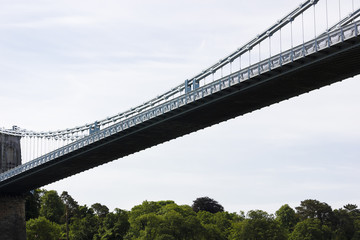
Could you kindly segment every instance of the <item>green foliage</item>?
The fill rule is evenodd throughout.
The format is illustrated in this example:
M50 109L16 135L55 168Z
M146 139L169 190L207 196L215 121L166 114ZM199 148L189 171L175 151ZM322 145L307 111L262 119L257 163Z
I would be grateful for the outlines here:
M196 212L203 211L207 211L211 213L223 212L224 210L223 206L222 206L216 201L208 197L200 197L202 198L197 198L197 199L193 201L192 209Z
M131 210L129 218L130 226L129 232L125 239L147 239L151 240L156 239L203 239L202 234L204 230L196 216L196 213L188 206L178 206L172 201L151 202L145 201L140 205L136 206Z
M293 231L295 226L299 220L299 219L294 210L287 204L284 204L280 209L276 211L276 220L279 221L281 227L282 227L288 231L288 233L292 232Z
M44 192L40 199L41 203L40 214L40 216L42 216L53 222L57 223L61 223L61 219L64 214L64 209L65 211L64 205L61 199L56 191L52 190L50 191L44 191Z
M35 219L31 219L26 222L26 229L27 239L30 240L56 240L60 238L61 237L61 233L60 226L57 224L50 221L44 217L40 217Z
M128 220L128 212L124 210L118 209L114 209L116 210L112 213L108 213L103 220L102 225L99 230L97 235L95 235L94 239L97 240L120 240L124 239L125 234L129 231L130 224Z
M109 210L106 206L99 203L96 203L91 206L91 207L94 211L97 216L101 218L105 217L109 212Z
M253 210L248 212L246 219L240 222L233 223L233 228L229 239L238 240L283 240L287 239L285 230L281 227L279 222L274 219L273 215L270 215L264 211L258 210Z
M355 219L357 220L354 220L354 234L352 240L360 240L360 221L359 219Z
M302 221L303 220L310 218L316 218L320 220L321 224L330 224L333 219L333 213L331 208L328 204L319 202L318 200L307 199L307 200L302 201L299 207L296 207L297 213Z
M227 212L218 212L214 214L206 211L200 211L197 213L197 217L200 221L205 230L205 239L212 240L212 239L217 240L228 239L228 237L231 231L232 226L232 222L240 221L244 219L240 216L234 213L231 214Z
M334 222L335 228L334 235L336 239L352 239L352 237L358 235L357 230L358 232L359 228L357 228L357 222L360 218L360 212L358 208L357 210L357 205L352 204L348 204L344 206L344 209L341 208L333 211L334 215ZM355 239L358 237L354 237Z
M39 189L35 189L35 190L30 192L26 195L25 202L25 207L26 211L25 218L26 221L33 218L38 218L40 214L40 210L41 204L40 198L41 190Z
M173 201L145 201L141 204L133 207L131 211L116 209L112 212L104 205L96 203L89 207L79 205L66 191L59 196L56 191L36 190L26 197L27 239L34 239L109 240L229 240L310 240L360 240L360 211L355 204L347 204L343 208L332 210L328 204L310 199L302 201L299 206L295 208L297 212L286 204L280 207L275 216L261 210L251 210L246 215L242 212L238 214L225 212L223 207L214 200L207 197L196 199L191 207L187 205L178 205Z
M70 219L75 216L78 212L79 206L77 202L65 191L63 191L60 197L65 207L65 215L61 218L64 219L65 225L66 239L69 239L69 227Z
M93 210L85 205L86 206L81 206L79 209L79 214L77 217L73 217L72 221L70 225L70 239L77 240L84 240L93 239L93 237L98 231L98 229L100 225L99 218L95 215Z
M68 216L68 218L70 218L76 215L78 211L79 207L78 203L67 193L69 192L63 191L60 197L64 205L65 209L65 214L69 215Z
M289 240L316 240L331 239L331 231L329 227L325 225L322 225L320 219L310 218L304 220L300 222L296 225L294 230L290 235Z

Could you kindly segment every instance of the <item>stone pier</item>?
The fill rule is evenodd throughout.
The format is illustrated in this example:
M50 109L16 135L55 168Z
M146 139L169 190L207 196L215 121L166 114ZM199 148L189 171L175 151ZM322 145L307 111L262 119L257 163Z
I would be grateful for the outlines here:
M25 213L25 197L22 195L9 195L5 193L0 193L0 240L26 240ZM20 141L20 137L16 136L12 136L6 135L0 133L0 173L4 172L16 166L21 164L21 156Z

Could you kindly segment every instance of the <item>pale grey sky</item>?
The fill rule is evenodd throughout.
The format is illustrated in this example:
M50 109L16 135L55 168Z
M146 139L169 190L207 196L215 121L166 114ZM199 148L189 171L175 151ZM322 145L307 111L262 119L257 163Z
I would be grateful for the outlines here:
M14 1L0 0L0 73L1 83L0 106L1 110L0 127L10 128L13 124L28 129L42 131L68 128L94 121L124 111L156 96L189 78L238 48L303 2L281 0L267 1L210 0L204 1L185 0L179 1L152 0L148 1L81 1ZM191 204L197 197L208 196L222 204L227 211L236 212L241 210L260 209L273 213L283 204L287 203L294 207L299 205L300 201L310 198L326 202L336 209L348 203L360 204L359 182L360 130L360 93L360 78L358 76L332 85L165 143L44 187L60 192L67 191L81 204L90 205L97 202L107 205L111 210L115 208L129 209L145 200L173 200L180 204ZM341 0L342 16L351 11L353 1L356 9L360 7L360 0ZM338 0L328 0L329 8L336 7ZM332 11L329 19L338 19L338 12Z

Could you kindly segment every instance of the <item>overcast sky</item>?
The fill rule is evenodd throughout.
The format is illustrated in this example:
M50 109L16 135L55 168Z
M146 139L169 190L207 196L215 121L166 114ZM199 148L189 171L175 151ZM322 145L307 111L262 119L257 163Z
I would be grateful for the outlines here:
M28 129L40 131L63 129L94 122L138 105L176 86L232 52L292 10L302 2L284 0L264 1L215 0L199 1L192 0L172 1L160 0L102 1L98 0L64 1L37 0L33 1L0 0L0 110L0 127L10 128L13 124ZM360 205L359 181L360 155L360 81L359 76L323 88L165 143L49 185L44 187L49 190L67 191L81 204L90 205L97 202L107 205L111 211L115 208L130 209L143 201L173 200L179 204L191 204L197 197L208 196L218 201L227 211L236 212L260 209L273 213L285 203L295 208L304 199L317 199L338 208L348 203ZM341 16L350 12L353 2L356 9L360 7L360 0L341 0ZM339 19L339 12L333 11L328 18ZM328 0L330 8L338 5L338 0Z

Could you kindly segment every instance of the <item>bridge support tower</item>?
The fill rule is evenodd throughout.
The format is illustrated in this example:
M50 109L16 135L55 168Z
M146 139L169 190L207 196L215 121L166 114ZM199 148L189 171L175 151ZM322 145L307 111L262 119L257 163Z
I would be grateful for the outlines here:
M12 195L4 193L0 193L0 239L15 240L26 240L25 212L25 199L24 195ZM16 166L21 164L21 160L20 137L16 136L5 135L0 133L0 173L4 172Z

